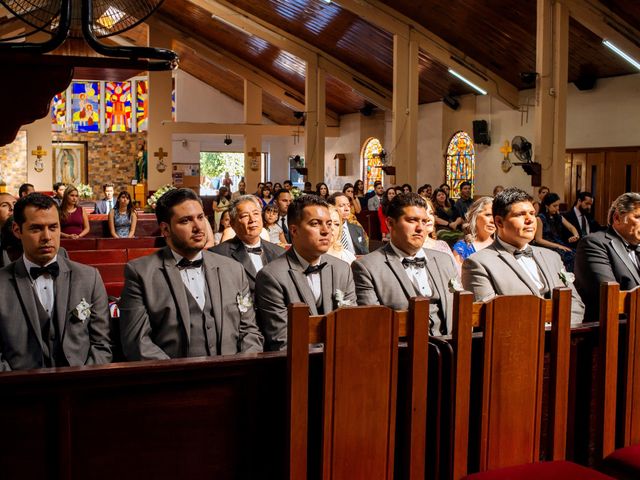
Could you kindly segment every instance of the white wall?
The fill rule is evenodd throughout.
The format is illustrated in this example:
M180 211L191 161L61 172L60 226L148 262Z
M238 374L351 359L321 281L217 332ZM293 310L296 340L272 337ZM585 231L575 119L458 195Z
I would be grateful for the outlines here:
M325 143L325 162L324 175L325 181L331 191L341 190L343 185L348 182L353 183L355 179L362 177L360 155L361 121L361 114L357 113L342 116L340 120L340 137L326 138ZM336 176L334 156L339 153L345 154L346 158L346 176Z
M176 121L187 122L218 123L242 123L244 119L243 105L194 77L179 69L175 74L176 116Z

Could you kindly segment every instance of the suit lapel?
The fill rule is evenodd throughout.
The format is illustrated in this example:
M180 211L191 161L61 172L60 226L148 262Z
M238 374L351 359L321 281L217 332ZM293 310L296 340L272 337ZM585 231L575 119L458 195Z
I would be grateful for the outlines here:
M611 234L607 231L607 236L610 240L612 248L629 270L637 283L640 283L640 275L636 267L629 256L627 251L621 239L615 234Z
M540 296L540 291L528 274L524 270L517 262L512 254L504 249L502 247L497 240L494 244L499 256L516 274L527 286L531 291L535 295Z
M550 292L551 292L556 285L556 281L552 270L546 261L540 250L534 248L534 257L535 261L539 268L545 280Z
M321 278L321 289L323 312L325 314L327 314L333 310L333 299L334 273L333 266L329 262L322 270L320 274Z
M397 278L399 284L404 292L407 299L417 295L414 290L413 283L407 274L398 257L393 250L390 245L385 245L384 250L387 264Z
M441 269L439 264L428 249L423 249L428 260L428 266L427 270L432 284L438 292L440 299L443 311L447 312L448 299L447 301L448 286L447 281Z
M233 242L232 251L231 256L237 261L242 264L246 272L251 278L254 282L257 274L255 267L244 247L240 241L236 238Z
M222 301L221 280L220 282L219 267L206 255L204 255L204 261L205 277L209 291L211 300L214 318L218 335L218 342L220 343L222 336L223 320Z
M64 334L69 306L70 286L72 273L66 260L59 257L58 262L60 269L60 273L58 277L55 281L55 287L56 291L55 296L55 301L56 319L58 326L58 330L61 339L64 339Z
M177 305L178 313L183 324L188 342L190 342L190 319L188 303L184 284L174 258L169 247L165 247L163 251L163 269L167 279L170 288Z
M287 253L290 270L289 268L289 274L297 290L299 295L309 307L312 315L318 315L318 312L314 296L312 291L308 284L307 279L302 270L302 268L296 257L296 255L291 248Z
M36 302L36 293L32 285L31 280L26 270L26 267L22 258L20 258L15 263L14 277L21 302L25 311L25 320L31 327L36 337L42 352L44 348L39 321L39 317Z

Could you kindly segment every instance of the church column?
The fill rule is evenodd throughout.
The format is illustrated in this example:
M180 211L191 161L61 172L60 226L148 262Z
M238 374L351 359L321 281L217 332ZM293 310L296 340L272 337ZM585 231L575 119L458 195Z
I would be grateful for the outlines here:
M326 72L319 68L317 71L317 93L316 142L316 157L318 166L317 170L320 178L322 181L326 181L325 174L325 147L326 125Z
M156 190L163 185L172 183L172 137L169 129L162 126L161 122L167 120L172 121L171 103L172 87L172 71L153 72L149 71L149 90L148 103L149 107L147 140L148 184L149 190ZM165 48L171 48L171 37L150 22L148 40L150 46ZM159 164L162 171L157 170Z
M318 128L319 124L318 103L319 98L318 94L319 90L319 77L318 58L315 56L308 59L306 65L305 94L305 165L308 169L307 180L315 184L324 180L324 147L321 156L317 145L320 141Z
M542 165L542 184L547 186L562 198L564 191L564 168L566 145L566 100L568 76L568 41L569 19L568 10L563 3L550 0L538 0L537 11L537 21L536 70L539 76L536 94L537 98L536 128L534 152L534 161Z
M252 192L255 190L257 183L261 181L261 160L260 156L262 151L262 136L258 133L245 133L244 138L244 149L245 159L244 163L246 187L247 191ZM262 89L255 84L245 79L244 82L244 123L249 124L258 125L262 123Z
M419 53L417 41L398 35L394 35L393 99L392 120L392 145L384 145L385 149L390 156L389 160L396 168L396 184L408 183L415 185L417 178L417 138L419 78L418 63Z
M34 185L36 191L51 191L53 183L53 158L51 120L48 114L45 117L23 127L27 135L26 163L27 171L27 176L25 181ZM18 192L8 192L14 194Z

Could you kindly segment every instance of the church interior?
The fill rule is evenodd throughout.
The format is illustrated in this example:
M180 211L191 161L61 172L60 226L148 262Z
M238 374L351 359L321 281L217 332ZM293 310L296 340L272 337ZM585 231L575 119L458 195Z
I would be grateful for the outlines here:
M149 196L167 185L193 188L210 206L226 169L204 175L203 153L238 154L238 173L231 172L236 184L242 178L252 194L259 182L293 180L302 190L305 181L342 192L343 184L364 180L365 191L381 180L384 186L472 182L474 197L490 196L496 186L519 187L535 197L542 185L559 195L564 208L575 204L579 192L592 192L594 218L605 226L610 203L623 193L640 191L640 3L637 0L0 0L0 53L5 112L0 120L0 190L17 196L20 185L27 183L50 195L56 182L87 185L86 202L97 202L105 183L128 191L141 210L147 209ZM459 293L454 314L460 320L453 338L413 342L420 333L420 302L398 315L383 306L352 315L366 329L367 315L389 316L395 346L384 344L382 331L359 346L376 343L378 357L363 355L369 374L355 373L339 362L346 360L345 337L354 333L313 321L303 330L303 350L236 357L114 364L104 368L0 374L0 478L392 478L462 479L467 473L540 460L571 461L593 469L618 447L635 445L635 471L597 468L615 478L640 478L640 335L631 321L640 318L638 293L602 287L600 322L570 329L566 298L514 300L512 296L489 307ZM157 240L135 243L126 255L102 260L105 282L122 288L122 270L128 260L159 247ZM338 402L364 393L382 404L370 421L357 418L370 406L366 399L345 406ZM463 131L471 141L464 166L452 161L458 136ZM489 325L505 334L480 347L481 338L470 329ZM140 214L139 227L147 238L159 235L154 215ZM99 237L85 239L83 249L113 252L113 244ZM510 331L508 318L534 318L540 328ZM336 345L331 357L317 350L305 354L309 343L328 343L331 334ZM509 384L524 385L527 372L534 378L508 401ZM529 416L514 431L512 423L523 409ZM376 387L360 386L358 377L371 375ZM305 320L305 313L290 306L289 316ZM66 38L57 38L66 20L71 24ZM372 441L349 442L349 432ZM348 313L326 315L336 324ZM519 476L478 478L534 478L525 471ZM618 333L618 313L627 318ZM495 390L481 388L492 377Z

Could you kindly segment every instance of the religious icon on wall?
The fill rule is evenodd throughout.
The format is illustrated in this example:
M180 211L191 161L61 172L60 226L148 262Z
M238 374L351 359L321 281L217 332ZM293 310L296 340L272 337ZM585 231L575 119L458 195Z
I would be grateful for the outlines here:
M100 106L100 82L73 82L71 87L72 91L71 98L72 123L74 131L81 132L100 132L100 126L99 112Z
M87 173L88 169L87 146L87 142L59 142L53 144L53 176L52 183L60 182L68 184L76 185L80 183L84 184L88 183Z
M140 143L138 147L138 151L136 155L135 174L135 179L140 183L144 182L147 177L147 152L144 143Z
M131 82L106 82L105 87L105 120L107 132L131 132L131 127L132 103L131 98Z

